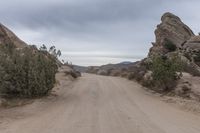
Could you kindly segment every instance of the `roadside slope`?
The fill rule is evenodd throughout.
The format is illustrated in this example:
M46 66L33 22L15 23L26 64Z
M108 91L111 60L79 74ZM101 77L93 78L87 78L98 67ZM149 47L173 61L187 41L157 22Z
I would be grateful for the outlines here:
M98 76L96 75L84 74L79 80L72 83L66 84L64 78L60 76L60 89L56 93L57 97L48 99L25 106L21 109L22 113L20 118L19 112L20 108L13 108L0 111L0 113L8 112L6 114L16 113L16 117L10 118L11 120L6 122L2 121L5 119L0 120L0 132L3 133L56 133L119 133L199 133L200 129L200 116L187 112L183 111L160 100L142 89L141 86L136 83L122 78Z

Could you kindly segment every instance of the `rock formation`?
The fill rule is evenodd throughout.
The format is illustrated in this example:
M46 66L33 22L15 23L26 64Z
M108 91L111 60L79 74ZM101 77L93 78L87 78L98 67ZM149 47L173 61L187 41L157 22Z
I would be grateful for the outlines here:
M155 43L151 43L153 44L153 46L150 50L148 55L147 62L150 61L153 56L158 55L163 55L169 57L174 55L174 53L179 55L184 63L185 63L185 70L191 74L200 76L200 36L196 36L190 28L182 22L180 18L171 13L165 13L161 18L161 22L157 27L155 31L155 39L156 37Z
M155 29L156 42L151 44L153 44L153 47L150 49L149 56L152 56L156 54L166 54L168 51L169 50L165 48L166 43L170 42L176 46L177 48L181 48L183 43L191 38L194 34L190 28L182 22L180 18L176 16L171 13L166 13L161 17L161 21L163 21L158 25L156 31Z
M27 44L18 38L14 33L4 26L5 25L0 24L0 44L10 44L10 43L14 44L17 48L23 48L27 46Z
M200 50L200 36L194 36L192 37L188 40L182 45L184 50L188 51L189 53L189 51L194 52L199 52Z

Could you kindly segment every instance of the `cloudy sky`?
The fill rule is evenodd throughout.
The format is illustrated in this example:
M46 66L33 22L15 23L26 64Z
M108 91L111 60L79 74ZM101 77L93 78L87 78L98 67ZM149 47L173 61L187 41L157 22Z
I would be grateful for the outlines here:
M63 52L62 58L67 61L71 61L75 64L84 65L98 65L110 63L115 63L123 61L135 61L144 58L147 54L152 42L155 40L154 33L157 24L159 24L161 15L165 12L171 12L179 16L185 24L186 23L197 34L200 30L200 16L199 12L200 2L199 0L7 0L1 1L0 16L0 22L12 30L23 40L29 44L35 44L39 46L44 43L48 46L54 45Z

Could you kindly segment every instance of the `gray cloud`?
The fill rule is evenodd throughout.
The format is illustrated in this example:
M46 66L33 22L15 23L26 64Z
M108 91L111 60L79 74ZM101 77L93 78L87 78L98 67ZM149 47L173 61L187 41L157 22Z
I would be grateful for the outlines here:
M127 55L134 58L128 58L128 60L146 57L148 50L151 46L151 42L154 41L154 36L153 32L157 24L160 23L160 17L164 12L169 11L176 14L182 18L185 23L192 27L196 33L199 29L198 24L200 17L198 14L198 10L200 3L198 0L193 0L189 1L185 0L171 0L167 1L163 0L153 0L149 1L145 0L28 0L8 0L0 3L3 5L0 9L0 21L14 31L22 39L29 43L40 44L44 43L49 46L53 44L64 52L66 56L62 56L67 60L70 60L78 64L82 64L87 65L91 64L90 58L85 57L84 60L80 58L76 55L76 60L72 53L78 53L81 58L83 53L87 53L88 55L95 56L95 53L108 53L100 57L105 61L103 63L112 63L112 60L106 60L106 56L112 58L113 54L118 58L121 57L121 60L113 60L113 63L126 59ZM101 64L97 60L97 62L93 61L93 64Z

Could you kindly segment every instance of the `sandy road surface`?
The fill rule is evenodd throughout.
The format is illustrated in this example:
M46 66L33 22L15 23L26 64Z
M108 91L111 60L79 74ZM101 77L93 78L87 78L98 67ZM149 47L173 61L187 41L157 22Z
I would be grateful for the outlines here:
M146 92L136 83L120 78L99 76L95 75L84 74L79 80L74 82L69 85L61 78L61 88L58 93L58 97L43 99L32 104L22 107L13 108L0 111L0 114L7 115L8 118L0 117L0 133L200 133L200 116L187 112L181 110L162 101Z

